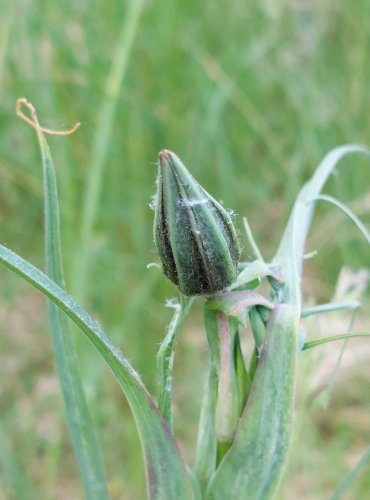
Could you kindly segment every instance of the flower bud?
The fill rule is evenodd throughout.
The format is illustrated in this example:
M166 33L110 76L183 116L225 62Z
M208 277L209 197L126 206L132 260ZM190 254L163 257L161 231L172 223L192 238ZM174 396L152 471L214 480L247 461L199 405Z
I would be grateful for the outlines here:
M162 265L164 273L172 282L176 284L182 293L188 296L199 295L210 295L220 291L228 286L236 279L237 265L240 253L240 248L236 232L230 214L199 185L191 175L178 157L170 151L164 150L159 153L159 169L155 210L154 229L154 240Z

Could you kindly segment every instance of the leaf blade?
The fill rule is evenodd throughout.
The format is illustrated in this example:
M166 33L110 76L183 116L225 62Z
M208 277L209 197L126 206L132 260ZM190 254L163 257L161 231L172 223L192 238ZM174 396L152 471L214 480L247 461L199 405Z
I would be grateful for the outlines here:
M154 500L175 500L180 499L187 500L193 496L189 479L175 441L166 423L161 416L155 403L143 384L139 376L127 360L111 342L99 326L69 295L42 272L13 252L0 244L0 262L27 281L52 301L69 316L90 341L105 360L110 368L116 376L126 396L140 432L140 437L143 449L147 472L149 497Z
M206 496L206 500L221 500L225 498L236 500L248 498L259 499L270 498L279 481L290 442L293 415L294 373L290 368L296 361L296 337L298 332L293 309L290 305L277 305L272 313L267 329L264 350L255 377L250 396L239 424L234 442L211 480Z
M345 340L355 338L359 338L370 337L370 333L362 332L356 332L352 333L349 333L333 335L334 336L326 337L322 338L311 341L305 342L302 348L302 351L321 345L334 341Z
M370 151L365 147L358 145L345 145L333 149L326 155L317 168L310 180L303 186L298 195L274 260L280 267L283 279L286 284L284 288L284 300L296 305L300 311L301 305L301 298L300 285L305 242L311 223L314 210L314 204L309 202L319 195L329 176L335 169L342 158L350 154L363 154L370 157Z
M78 361L70 326L64 313L54 304L48 300L48 313L53 347L57 372L61 387L71 439L83 483L86 498L94 500L105 500L109 498L107 482L99 445L92 418L86 400L78 367ZM57 184L53 160L47 143L39 127L36 127L41 151L43 169L45 236L45 253L47 274L60 286L64 287L64 275L62 261ZM37 120L35 115L36 126Z

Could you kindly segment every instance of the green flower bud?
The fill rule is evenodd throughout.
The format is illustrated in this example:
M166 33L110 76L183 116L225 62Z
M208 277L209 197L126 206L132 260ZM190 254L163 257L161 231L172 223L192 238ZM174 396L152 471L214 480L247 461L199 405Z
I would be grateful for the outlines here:
M240 254L240 248L236 232L230 214L199 185L191 175L178 157L170 151L164 150L159 153L159 170L155 203L154 240L162 265L164 273L172 282L176 284L182 293L188 296L213 294L222 290L228 286L236 279L237 265Z

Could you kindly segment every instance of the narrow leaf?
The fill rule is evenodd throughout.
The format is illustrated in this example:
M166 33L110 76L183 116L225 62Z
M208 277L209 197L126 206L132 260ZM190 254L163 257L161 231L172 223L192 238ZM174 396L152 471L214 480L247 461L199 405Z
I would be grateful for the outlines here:
M326 201L332 204L341 210L344 214L348 216L360 231L370 245L370 234L366 227L362 222L356 215L356 214L344 204L335 198L327 195L319 195L312 199L313 202L319 200Z
M243 223L247 239L252 250L255 258L263 263L264 263L264 261L263 257L255 240L251 229L248 221L247 217L243 217Z
M297 349L297 326L293 309L287 305L277 305L271 315L267 328L266 339L259 362L251 392L237 430L233 445L225 456L210 482L206 497L207 500L215 500L266 499L271 497L275 491L281 476L290 441L292 427L294 392L294 367Z
M306 308L301 311L301 318L305 318L312 315L331 312L353 310L357 309L361 306L360 302L354 300L349 302L337 303L327 303L314 306L310 308Z
M357 463L340 484L332 496L330 500L340 500L353 483L364 468L369 463L370 459L370 446Z
M16 254L0 244L0 262L30 283L52 301L69 316L99 352L115 375L125 394L135 418L140 434L146 464L149 498L157 500L172 500L182 499L187 500L193 497L190 482L174 438L162 416L161 416L155 403L146 389L137 373L117 348L113 345L99 326L68 294L43 273Z
M66 315L49 300L48 306L52 340L58 375L64 400L68 424L77 461L83 482L86 498L100 500L109 499L108 490L103 463L98 442L93 423L86 401L78 368L78 361L73 342L71 330ZM44 214L45 218L45 245L47 274L60 286L64 287L64 277L61 252L57 186L54 166L49 148L38 124L35 113L34 118L42 156L45 206Z
M229 289L234 290L243 287L251 283L254 289L254 281L262 279L266 277L270 277L277 281L281 283L282 279L276 271L270 266L266 264L260 260L255 260L255 261L248 263L245 267L239 274L236 280Z
M297 313L301 306L301 289L300 285L305 243L312 219L314 208L314 204L309 202L314 198L318 196L331 173L332 173L341 159L346 155L358 153L370 156L370 151L363 146L353 145L346 145L334 149L326 155L309 181L304 186L299 193L293 208L290 218L274 260L277 264L281 266L281 272L283 279L286 284L284 288L284 301L297 305Z
M302 350L308 350L308 349L334 341L349 339L353 338L370 337L370 333L346 333L344 334L340 334L333 336L306 342L303 346Z

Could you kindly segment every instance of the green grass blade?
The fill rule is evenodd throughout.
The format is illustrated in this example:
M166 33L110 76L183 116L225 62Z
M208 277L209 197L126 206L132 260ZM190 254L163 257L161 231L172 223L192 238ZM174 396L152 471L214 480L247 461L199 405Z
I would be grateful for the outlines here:
M352 470L348 474L340 484L330 499L331 500L340 500L356 479L359 474L363 469L370 461L370 446Z
M50 327L57 370L66 410L67 420L77 461L84 487L86 499L104 500L109 498L107 483L102 459L98 441L83 389L80 374L78 368L78 361L70 327L66 315L49 300L48 306ZM64 280L60 240L59 213L56 176L53 162L48 145L41 131L37 128L42 158L44 187L45 208L44 212L45 222L45 246L47 274L60 286L64 288Z
M293 415L294 387L294 371L291 367L295 364L297 349L297 326L293 308L288 305L277 305L271 315L267 328L266 339L248 401L237 430L234 442L211 480L206 496L206 500L243 500L252 499L258 500L270 498L276 490L286 458L290 440Z
M301 318L305 318L317 314L325 314L329 312L355 310L361 307L361 302L353 300L348 302L338 303L327 303L318 305L310 308L306 308L301 311Z
M129 58L132 50L141 14L145 4L144 0L130 0L127 15L124 17L111 66L105 85L105 93L98 117L98 124L93 142L92 141L91 161L85 194L82 203L81 235L79 251L76 255L75 269L73 275L74 279L73 288L74 292L79 299L83 298L85 290L86 278L89 268L90 256L89 254L92 242L92 233L98 208L100 193L104 176L104 172L109 146L118 99L124 78L127 70Z
M140 435L146 463L148 483L149 497L156 500L187 500L192 498L191 488L185 468L173 436L150 395L138 375L130 364L110 341L96 322L62 289L38 269L4 246L0 244L0 262L30 283L52 301L69 316L99 352L115 375L125 394L135 418Z
M26 471L22 469L17 461L17 459L7 442L7 433L2 423L0 423L0 461L1 479L4 481L6 490L8 490L8 486L13 495L11 498L28 500L30 497L30 486L28 483L26 475ZM0 492L1 490L2 481L0 481ZM5 495L4 490L3 493Z
M334 341L336 341L348 339L366 337L370 337L370 333L363 332L360 332L356 333L350 333L340 334L311 341L306 342L303 346L302 350L308 350L308 349Z

